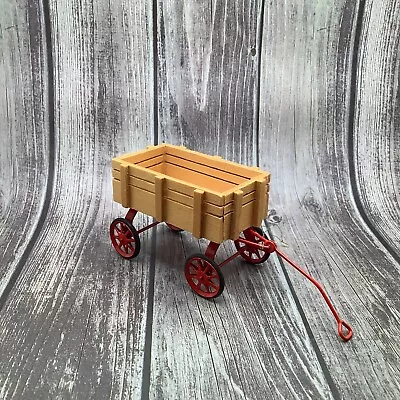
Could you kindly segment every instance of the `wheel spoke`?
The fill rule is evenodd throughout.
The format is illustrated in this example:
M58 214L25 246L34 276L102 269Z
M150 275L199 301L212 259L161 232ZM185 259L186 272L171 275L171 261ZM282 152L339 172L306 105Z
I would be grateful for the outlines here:
M219 288L219 285L218 285L214 283L210 280L208 281L208 285L209 289L211 286L216 292Z
M200 267L198 263L197 264L196 266L195 261L199 261L197 260L195 260L191 262L191 266L193 267L196 272L196 274L198 274L200 270Z

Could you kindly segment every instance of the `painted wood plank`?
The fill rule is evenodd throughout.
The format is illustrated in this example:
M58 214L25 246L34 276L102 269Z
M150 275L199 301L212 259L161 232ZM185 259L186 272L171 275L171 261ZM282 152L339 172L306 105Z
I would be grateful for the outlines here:
M400 127L399 70L398 50L400 37L400 5L395 1L380 3L366 1L364 23L360 39L360 50L359 57L361 64L358 70L358 86L357 84L353 147L355 165L353 171L358 200L361 208L371 227L387 244L397 256L398 263L400 259L400 140L399 131Z
M336 398L370 398L391 399L400 397L398 361L400 323L398 311L397 283L399 279L399 265L387 253L377 238L369 231L356 208L350 183L349 142L348 118L352 118L350 111L353 42L355 38L358 4L346 2L328 2L323 5L313 2L296 1L289 3L269 3L266 9L264 25L260 115L260 164L271 172L270 204L282 216L281 234L288 245L287 254L305 268L323 284L341 315L354 326L354 337L351 342L344 344L336 337L334 321L317 290L289 267L285 269L315 341L314 346ZM384 133L370 130L366 135L377 139ZM356 77L365 69L361 63ZM366 25L369 17L367 13L364 17ZM357 171L363 164L356 164Z
M218 155L236 162L253 165L254 155L254 103L256 90L257 68L257 59L254 55L257 37L257 15L260 5L257 1L234 1L229 3L214 0L210 2L204 0L196 2L184 2L158 1L158 42L159 112L160 142L186 145L192 149L212 155Z
M328 382L318 361L285 280L275 269L272 279L270 268L259 269L246 266L238 259L226 268L226 289L221 297L211 302L201 299L190 290L183 273L184 260L191 254L205 251L205 242L195 240L187 233L179 233L182 243L166 228L160 225L157 235L158 253L155 280L151 386L150 393L153 398L165 398L171 393L182 393L183 398L251 398L256 399L275 398L332 398ZM160 80L159 100L160 116L160 141L184 144L197 151L220 155L227 159L249 165L255 165L257 159L255 146L256 138L255 125L258 62L257 51L257 28L261 22L261 1L208 2L202 1L190 6L167 2L159 2L159 75L166 80ZM232 254L233 246L228 242L222 245L217 255L220 262Z
M152 375L150 391L152 398L166 398L172 393L179 393L180 397L197 399L209 397L240 399L250 398L255 399L295 399L299 398L326 399L333 398L321 367L317 361L313 347L303 325L299 322L298 312L283 274L268 261L263 267L248 265L238 258L222 269L225 277L225 291L216 301L207 301L194 294L185 279L183 271L185 259L193 254L204 253L207 241L194 241L187 232L175 234L162 224L157 230L157 245L158 249L154 309L152 348ZM231 242L225 242L216 255L219 263L233 253L234 249Z
M37 1L28 2L23 0L18 5L13 2L7 2L3 5L0 17L0 176L0 300L8 291L8 285L14 273L19 270L18 266L39 222L46 191L46 181L48 174L48 148L49 144L48 133L48 117L47 75L42 14L42 5Z
M121 259L111 247L107 229L112 219L123 215L124 210L112 201L111 159L116 155L140 149L154 142L151 136L153 120L152 88L151 9L148 2L112 1L73 1L65 3L56 1L50 3L53 38L52 47L54 58L56 120L54 188L46 221L35 246L0 316L0 398L140 398L142 386L149 278L151 263L151 233L145 233L142 248L145 257L131 263ZM147 218L139 217L138 224L142 226Z

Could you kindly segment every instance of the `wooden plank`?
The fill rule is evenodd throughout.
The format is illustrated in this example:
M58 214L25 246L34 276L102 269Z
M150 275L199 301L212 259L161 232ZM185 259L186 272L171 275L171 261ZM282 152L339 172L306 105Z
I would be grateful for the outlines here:
M51 188L45 183L49 177L49 155L55 149L50 149L50 137L48 97L48 79L43 21L41 7L37 2L31 3L24 0L18 3L12 2L3 2L0 17L0 185L0 305L6 300L4 296L11 290L12 276L17 280L25 252L36 239L38 226L42 224L49 206L45 201L46 192ZM30 12L25 11L29 8Z
M259 169L249 168L244 166L237 163L232 162L213 155L201 154L198 153L199 150L194 151L192 150L184 150L178 147L171 146L167 148L170 155L202 165L206 166L210 166L214 169L218 169L222 172L229 171L231 175L235 175L239 178L250 179L256 176L262 172L257 170Z
M198 187L192 184L188 184L172 178L168 178L166 183L166 187L171 190L184 194L188 196L193 196L194 190L198 189ZM210 190L206 190L204 194L204 201L213 204L217 206L223 206L225 203L225 196L217 193Z
M163 205L164 195L163 197L164 187L165 177L163 176L156 176L155 179L155 213L154 217L155 217L157 221L163 221Z
M193 212L193 227L192 231L193 235L197 238L201 238L202 236L203 226L205 222L206 221L202 221L203 217L203 203L204 191L199 189L194 190Z
M188 170L182 167L177 166L172 164L166 163L164 166L164 173L170 177L186 182L202 189L209 190L219 193L226 191L235 187L235 185L231 183L209 176L203 174L192 170Z
M120 191L121 205L126 208L130 207L130 199L131 199L129 187L129 165L121 162L120 167Z
M149 146L145 149L141 149L137 151L122 155L116 158L116 160L125 161L123 162L135 164L144 162L155 157L159 156L164 153L166 145L162 145L156 146Z
M157 168L157 167L152 168L154 169L148 169L134 164L130 164L130 174L135 177L141 179L145 180L152 183L155 183L155 178L157 174L158 176L158 174L154 172L160 172Z
M359 171L364 165L351 165L349 144L353 141L348 121L359 118L351 113L351 98L357 98L367 85L375 85L376 76L368 75L368 65L364 65L365 49L357 47L357 32L367 39L370 34L378 41L376 28L388 31L381 55L387 54L387 45L398 40L398 5L393 2L375 4L375 10L371 8L373 2L362 3L336 2L334 7L322 7L316 2L266 3L263 37L260 118L260 166L269 168L273 172L271 186L271 205L282 218L280 233L287 245L284 251L321 282L343 318L354 326L354 338L346 345L337 338L335 322L317 290L286 264L282 272L287 275L310 328L308 335L315 341L320 364L323 368L334 398L366 398L392 399L400 397L398 361L400 329L397 289L395 282L399 281L399 265L366 226L357 208L349 178L354 168ZM367 133L364 129L358 135L376 139L367 145L387 140L388 132L375 127ZM368 111L361 114L364 118L371 118L370 97L362 95L368 105ZM378 54L370 52L369 60L374 59L373 64L379 65L382 59ZM375 186L374 192L381 192L383 198L390 194ZM374 179L369 185L370 190L378 182ZM353 51L357 51L358 57L354 58ZM282 264L275 262L279 270ZM366 11L358 17L357 12Z
M233 193L232 196L227 196L229 200L230 197L231 199L231 201L227 204L224 206L223 213L226 214L233 212L234 207L233 200ZM243 196L243 204L246 204L256 199L256 193L257 192L253 191Z
M121 196L121 184L120 180L113 179L112 181L113 193L113 200L118 203L121 204L122 201Z
M216 301L204 302L189 289L182 272L185 259L192 254L205 251L206 241L190 240L190 235L181 234L182 241L172 241L173 233L160 227L161 236L156 237L164 255L155 275L155 311L153 325L152 358L153 371L149 397L167 398L170 393L183 393L184 398L217 398L286 399L301 398L324 399L333 398L316 353L308 338L304 336L305 329L287 284L278 269L246 267L240 260L234 260L224 271L226 290ZM265 39L256 28L264 26L260 18L262 2L248 1L223 3L201 1L187 3L157 1L159 35L159 141L178 144L187 144L191 149L220 156L247 165L255 165L258 156L256 146L257 97L258 37ZM216 258L221 261L235 251L229 243L222 244ZM278 155L262 151L258 157L265 160ZM285 118L284 106L279 115ZM263 109L266 116L270 113Z
M150 192L133 186L129 186L129 193L130 199L129 208L132 208L150 216L156 218L157 202L155 192ZM162 200L162 197L159 199Z
M0 314L0 398L5 399L108 398L141 398L148 296L149 273L155 265L151 263L152 231L143 233L141 258L130 262L121 259L111 247L107 232L112 219L125 215L125 210L112 201L110 160L116 155L143 148L154 139L147 132L153 132L152 39L151 15L152 11L148 2L116 1L100 1L92 2L73 0L68 2L19 2L17 7L10 2L3 2L0 29L8 44L18 37L24 40L19 43L10 62L21 74L17 79L7 75L7 92L16 81L20 90L12 89L7 95L10 103L18 104L19 119L9 114L16 128L18 119L27 124L25 145L15 149L14 158L18 163L19 177L28 176L32 183L26 187L23 179L18 189L21 195L29 187L28 218L35 224L36 203L44 200L35 186L45 187L47 156L41 160L46 147L48 131L45 122L47 85L39 76L47 70L46 52L38 51L44 42L44 35L36 33L44 18L43 3L50 7L51 38L49 52L53 55L55 120L55 147L50 154L54 159L54 189L47 199L49 207L45 220L30 254ZM17 18L3 25L3 13L9 4ZM139 216L134 225L141 228L149 219ZM24 18L33 18L37 12L37 18L24 25ZM0 54L7 48L1 38ZM36 101L35 115L28 111ZM15 207L22 207L25 203L19 202ZM20 53L22 64L17 61ZM18 235L29 232L21 230Z
M224 236L225 240L229 239L234 240L239 236L240 232L249 227L252 226L253 218L253 213L255 201L252 201L246 204L243 204L240 210L240 220L236 223L237 227L234 231L231 227L235 225L234 222L234 211L230 212L224 215Z
M243 197L243 192L240 190L234 192L233 205L233 211L231 220L230 233L231 237L234 238L238 237L240 232L240 227L243 223L242 224L242 219Z
M199 172L203 174L218 178L232 184L236 185L248 180L248 178L240 176L230 173L229 169L230 165L226 163L225 170L218 169L203 163L195 162L189 159L174 156L167 153L165 156L165 161L170 164L174 164L192 170Z
M200 1L195 6L182 3L167 3L157 0L158 26L163 28L158 32L159 68L159 141L174 144L184 144L191 149L211 155L218 155L230 160L249 165L256 165L254 146L255 121L254 117L258 59L256 55L257 31L257 13L261 4L255 1L235 3L228 5Z
M193 228L193 208L180 203L178 203L170 199L164 198L164 208L165 218L164 216L165 221L169 223L186 231L191 232Z
M223 232L224 224L224 217L217 217L213 215L209 214L203 214L202 218L202 237L208 239L208 240L216 243L220 243L224 241L224 230Z
M252 225L257 227L261 225L263 219L267 215L265 211L266 209L265 205L267 201L266 196L267 196L266 189L266 180L256 180L255 184L256 188L255 193L255 200L253 212L253 218Z
M146 160L144 160L136 163L142 167L147 168L163 163L163 162L165 159L165 155L163 154L160 155Z
M188 206L193 208L193 197L189 196L183 194L166 188L167 181L166 180L164 187L164 197L165 197L174 201L178 203L184 204Z
M357 202L369 226L392 251L392 255L400 263L400 185L399 98L398 93L399 77L398 54L398 42L400 35L399 15L400 11L399 4L393 0L381 4L367 1L365 7L368 13L368 20L360 38L360 47L362 51L362 65L359 69L360 73L355 108L352 149L354 160L354 171L352 175L353 185Z
M166 184L166 189L182 194L186 196L193 197L194 190L198 189L196 186L184 183L174 179L167 179ZM217 206L223 206L225 201L224 196L208 191L204 195L204 201Z

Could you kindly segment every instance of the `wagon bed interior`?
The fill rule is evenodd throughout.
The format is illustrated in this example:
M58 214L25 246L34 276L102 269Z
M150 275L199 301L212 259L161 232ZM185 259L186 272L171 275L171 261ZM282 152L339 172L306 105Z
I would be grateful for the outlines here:
M142 154L137 154L123 158L126 163L133 164L163 174L167 176L190 184L194 184L198 187L220 193L232 190L254 178L260 174L259 170L241 166L240 165L223 160L219 157L208 156L189 151L185 149L168 145L154 149L157 151L148 151Z

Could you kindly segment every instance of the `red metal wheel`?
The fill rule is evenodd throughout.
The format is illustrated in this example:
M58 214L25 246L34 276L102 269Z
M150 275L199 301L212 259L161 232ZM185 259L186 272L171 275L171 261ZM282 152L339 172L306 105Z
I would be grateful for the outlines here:
M110 237L113 245L115 249L123 258L127 259L131 259L135 257L139 254L140 250L140 240L138 232L128 220L124 218L116 218L112 223L110 227Z
M193 291L194 291L199 295L204 298L210 299L215 298L222 294L224 287L224 278L217 264L211 259L202 254L196 254L191 256L186 260L185 267L185 275L188 282Z
M177 227L171 224L167 223L165 224L174 232L181 232L184 230L182 229Z
M270 253L256 248L241 242L239 240L235 240L234 243L237 250L245 261L252 264L258 264L262 263L268 259ZM240 233L239 237L248 241L259 244L262 240L256 236L252 230L256 231L260 235L265 237L264 232L258 227L251 227Z

